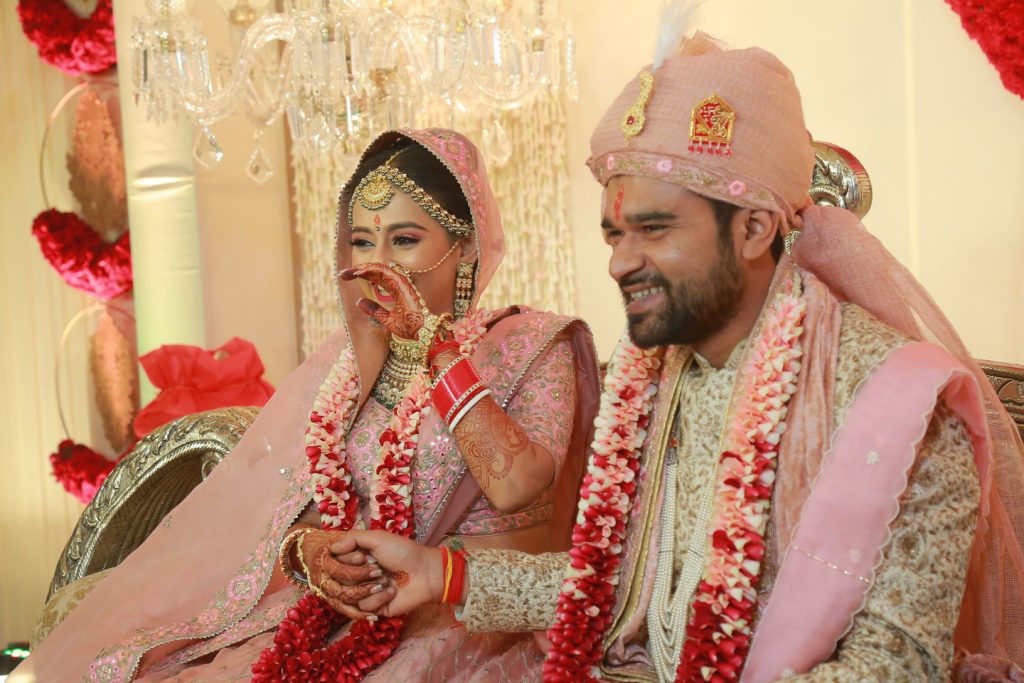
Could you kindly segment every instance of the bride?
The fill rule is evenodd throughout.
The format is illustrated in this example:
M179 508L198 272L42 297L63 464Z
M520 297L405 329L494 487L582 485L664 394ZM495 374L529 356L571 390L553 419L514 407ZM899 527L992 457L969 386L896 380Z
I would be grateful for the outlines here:
M516 306L488 311L476 305L504 253L501 221L478 150L458 132L435 129L391 131L372 142L341 194L336 240L339 299L346 326L288 377L231 454L171 513L141 546L103 579L20 667L11 681L187 681L414 680L488 680L523 669L541 656L529 634L467 635L446 604L426 605L405 618L368 619L349 605L404 578L386 575L371 562L356 566L339 562L327 549L351 525L385 529L443 549L443 566L428 568L458 581L466 552L479 547L516 549L536 553L566 548L587 437L598 401L597 368L590 332L577 320Z

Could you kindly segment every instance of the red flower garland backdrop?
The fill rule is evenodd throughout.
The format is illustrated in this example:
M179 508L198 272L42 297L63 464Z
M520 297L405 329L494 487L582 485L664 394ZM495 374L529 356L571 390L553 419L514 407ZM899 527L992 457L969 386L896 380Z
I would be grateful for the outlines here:
M55 209L49 209L39 214L33 221L32 232L39 242L43 255L69 285L103 300L108 300L131 291L133 282L132 275L129 232L125 232L112 244L108 244L87 224L74 213L63 212Z
M1024 99L1024 3L1020 0L946 0L952 8L960 17L963 27L971 38L978 42L988 59L997 69L1004 85L1009 91Z
M25 35L38 49L41 59L70 75L102 73L116 64L112 0L100 0L94 12L88 18L80 18L61 0L19 0L17 9Z
M55 478L67 491L84 504L89 503L116 464L90 448L67 439L59 444L58 451L49 456Z

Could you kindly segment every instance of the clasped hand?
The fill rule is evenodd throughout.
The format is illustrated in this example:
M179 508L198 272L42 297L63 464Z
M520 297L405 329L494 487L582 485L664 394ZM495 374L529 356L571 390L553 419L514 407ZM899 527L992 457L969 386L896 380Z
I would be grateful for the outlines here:
M428 602L438 602L442 585L440 551L385 531L352 530L347 532L315 532L303 537L302 550L309 573L308 578L311 586L317 587L326 595L325 599L332 608L351 619L400 616Z

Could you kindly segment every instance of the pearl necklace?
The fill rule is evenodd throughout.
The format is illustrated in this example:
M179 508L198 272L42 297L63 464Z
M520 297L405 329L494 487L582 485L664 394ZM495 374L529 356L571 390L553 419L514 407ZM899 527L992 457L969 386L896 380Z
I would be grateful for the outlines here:
M675 554L675 532L678 522L678 475L679 459L678 446L671 446L666 457L664 493L660 518L660 543L654 588L648 608L648 624L650 652L660 681L675 681L685 637L691 602L702 575L708 530L710 526L713 509L717 462L711 482L702 492L695 525L690 536L686 555L678 577L674 576ZM672 434L680 435L680 415L676 414ZM727 420L724 420L717 451L721 452ZM676 591L672 592L673 578L677 578ZM693 363L692 358L683 371L684 375Z

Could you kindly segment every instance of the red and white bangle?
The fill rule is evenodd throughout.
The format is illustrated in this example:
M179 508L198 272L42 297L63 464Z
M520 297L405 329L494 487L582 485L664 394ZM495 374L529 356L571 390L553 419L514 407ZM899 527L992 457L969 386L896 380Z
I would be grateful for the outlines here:
M490 389L485 386L481 385L481 389L477 391L472 392L470 396L460 404L455 414L448 422L449 431L454 432L457 426L469 411L482 399L491 395Z
M478 375L469 358L462 356L450 364L439 374L434 383L432 393L433 405L452 432L468 411L483 398L491 393Z
M464 355L459 355L440 370L434 373L431 386L436 387L438 381L442 377L453 367L458 363L464 360L468 359L468 357Z

